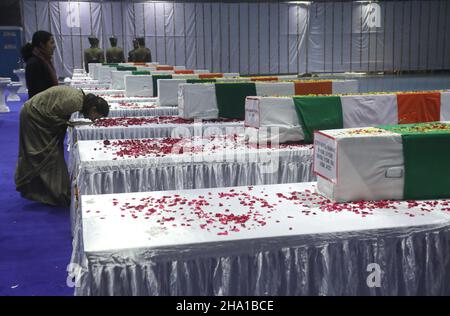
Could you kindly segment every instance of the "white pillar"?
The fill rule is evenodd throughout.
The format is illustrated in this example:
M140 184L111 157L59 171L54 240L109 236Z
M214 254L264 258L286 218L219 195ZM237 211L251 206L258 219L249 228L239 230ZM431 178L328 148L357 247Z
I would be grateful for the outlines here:
M18 93L28 94L28 91L26 83L25 74L25 69L17 69L13 71L15 73L19 80L22 85L21 86L18 91Z
M11 83L11 79L9 78L0 77L0 112L10 112L10 110L6 103L4 94L5 86L6 88L8 84Z
M19 95L17 94L22 85L22 83L18 82L12 82L7 86L10 93L9 94L6 100L9 101L21 101L21 99Z

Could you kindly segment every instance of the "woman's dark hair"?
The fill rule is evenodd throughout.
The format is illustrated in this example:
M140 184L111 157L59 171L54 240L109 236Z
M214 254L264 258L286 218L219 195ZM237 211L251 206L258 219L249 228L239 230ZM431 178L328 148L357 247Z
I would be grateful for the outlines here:
M88 94L84 96L83 104L81 112L85 118L86 117L90 114L89 113L90 109L94 107L96 108L96 112L100 114L104 117L107 117L109 113L109 106L106 100L100 97L93 94Z
M33 57L32 56L32 52L34 47L40 47L40 43L45 45L50 39L53 35L50 33L46 31L37 31L33 34L32 41L32 42L24 45L21 50L22 57L25 62L27 62L29 58Z

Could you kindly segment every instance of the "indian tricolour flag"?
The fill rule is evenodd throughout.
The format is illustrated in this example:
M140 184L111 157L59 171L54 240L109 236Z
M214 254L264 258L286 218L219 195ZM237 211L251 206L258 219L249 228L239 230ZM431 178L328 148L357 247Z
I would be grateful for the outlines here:
M293 99L301 125L305 134L305 141L311 142L313 137L313 131L319 130L384 125L406 124L450 120L450 92L411 92L407 93L392 93L360 95L336 96L314 96L294 97Z
M450 165L447 160L450 155L450 124L443 122L431 122L429 123L408 124L315 131L314 144L314 170L317 176L318 190L329 198L339 202L363 200L422 199L450 198Z

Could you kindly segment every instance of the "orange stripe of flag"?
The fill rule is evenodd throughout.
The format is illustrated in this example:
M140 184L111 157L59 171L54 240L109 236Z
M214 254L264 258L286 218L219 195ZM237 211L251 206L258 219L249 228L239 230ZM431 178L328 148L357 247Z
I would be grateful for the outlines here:
M221 78L223 77L223 73L206 73L202 74L199 74L199 78L201 79L212 78Z
M278 81L278 77L274 76L270 77L251 77L251 81Z
M319 82L295 82L295 94L298 95L319 94L332 94L332 81L321 81Z
M194 74L194 70L175 70L175 74Z
M415 123L439 121L440 119L440 93L431 92L433 93L424 92L426 93L401 93L397 94L398 120L398 124L411 124Z
M173 66L158 66L157 65L156 70L172 70L174 69Z

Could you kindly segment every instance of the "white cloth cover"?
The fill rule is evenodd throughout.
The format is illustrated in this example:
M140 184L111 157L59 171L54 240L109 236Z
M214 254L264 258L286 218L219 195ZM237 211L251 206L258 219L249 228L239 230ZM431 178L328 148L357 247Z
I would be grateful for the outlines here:
M86 77L86 74L84 69L79 69L75 68L74 70L73 68L73 77Z
M184 153L153 154L143 157L118 157L114 155L116 148L104 148L102 140L79 141L73 153L75 159L71 165L70 172L76 178L79 194L98 194L155 191L173 189L190 189L210 187L223 187L239 185L271 184L293 182L307 182L314 179L312 172L312 145L293 145L289 147L258 148L250 147L243 142L245 136L241 135L236 141L228 141L227 145L223 139L213 141L196 137L185 138L187 148L193 146L202 148L194 153L190 152L186 149ZM158 172L160 176L152 177L153 172Z
M71 139L71 144L75 144L77 141L86 140L117 139L150 138L175 137L181 135L190 136L199 134L203 134L207 130L213 128L220 131L223 133L227 131L230 133L234 130L239 131L243 126L243 122L215 123L200 123L198 124L149 124L130 126L99 127L87 125L79 126L74 127L69 135Z
M199 76L196 74L175 74L175 72L172 76L172 79L198 79ZM169 79L163 79L166 80L171 80ZM159 84L159 79L158 82Z
M151 75L127 75L124 77L125 87L125 91L126 97L153 97L153 83Z
M107 88L105 89L84 89L84 91L86 94L91 93L100 96L104 96L119 95L123 95L125 94L125 90L123 89L113 89Z
M156 70L154 71L150 71L151 75L170 75L174 74L174 71L172 70Z
M292 82L255 82L257 96L284 96L295 95L295 84Z
M257 139L261 142L269 141L283 143L293 141L302 141L305 137L295 109L294 103L292 98L261 97L256 98L247 97L246 102L246 125L251 126L257 129L250 129L246 130L247 135L253 142ZM252 114L256 117L251 118Z
M223 77L227 78L228 77L238 77L241 75L238 73L223 73Z
M379 125L393 125L398 124L397 98L395 94L380 94L378 95L362 95L342 96L341 99L343 118L343 128L374 126Z
M333 94L346 93L358 93L359 91L359 81L357 80L333 80L332 83L332 92Z
M9 78L4 77L0 77L0 112L4 113L6 112L10 112L10 110L6 103L6 97L4 93L4 91L9 84L11 83L11 79Z
M99 83L111 83L111 72L117 68L101 65L97 67L98 69L98 79Z
M132 75L132 71L112 71L111 74L112 79L111 88L114 89L123 90L125 89L125 85L124 80L125 75Z
M71 81L70 86L74 88L85 89L90 89L88 90L97 89L109 89L110 87L110 83L99 83L97 80L90 82L72 82Z
M156 102L157 98L153 97L126 97L119 94L119 95L102 96L105 100L112 103L127 102L135 102L139 103L146 102Z
M250 82L252 81L251 78L247 77L235 77L229 76L231 77L225 76L221 78L216 78L216 82Z
M194 74L199 74L210 73L210 71L206 69L196 69L195 71L194 69Z
M91 82L93 80L90 76L86 75L75 75L75 74L71 77L73 78L64 78L65 82L69 81L70 82L80 82L78 81L85 82Z
M440 120L443 121L450 121L450 92L441 92L441 99L440 116Z
M99 63L89 63L88 65L88 69L90 77L93 79L98 79L98 73L99 67L103 64Z
M279 75L281 76L277 76L278 80L297 80L299 79L298 75Z
M151 71L156 71L156 66L133 66L139 71L148 71L153 72ZM130 65L128 66L132 66L134 65Z
M160 79L157 84L158 88L158 104L161 106L174 106L178 105L178 89L180 84L186 83L186 79Z
M80 141L74 148L69 165L69 171L73 178L72 189L80 194L98 194L153 191L175 189L190 189L212 187L223 187L241 185L270 184L313 181L315 178L312 172L312 145L278 147L274 146L270 148L260 146L259 150L244 143L244 135L227 141L222 137L218 137L214 140L198 137L184 138L187 147L201 147L200 151L192 153L187 149L182 153L158 155L152 154L145 157L118 157L114 155L115 148L105 148L102 141ZM72 201L71 216L73 231L77 226L77 204L74 193ZM231 135L223 131L218 135Z
M192 295L225 296L310 295L321 296L340 295L448 295L450 288L447 277L450 266L450 232L449 215L438 206L432 208L432 212L422 212L419 207L409 208L407 202L398 203L398 214L387 208L375 208L367 218L352 212L329 212L320 210L313 200L308 206L297 206L296 201L280 200L279 195L295 191L300 196L308 196L308 192L316 189L311 183L263 186L245 187L94 196L82 196L83 231L74 241L74 261L79 261L75 295ZM119 207L125 203L136 206L141 199L179 196L190 201L198 196L212 197L208 206L202 206L203 211L220 212L230 205L236 215L245 214L247 208L242 206L239 199L233 196L225 203L219 197L221 193L240 195L246 193L277 205L269 216L267 208L256 205L261 216L267 218L263 225L251 219L254 225L239 231L230 231L225 235L217 235L218 228L202 229L197 218L188 226L180 224L194 215L185 214L180 205L173 205L168 215L155 213L147 218L139 214L133 219L129 210L121 211ZM372 263L377 263L380 271L379 287L367 286ZM158 223L163 215L174 218L168 222Z
M215 91L215 84L179 84L178 96L179 116L188 119L192 118L213 119L218 118L219 111L218 108Z
M339 202L366 200L388 200L403 199L404 177L404 165L402 139L400 134L388 132L379 133L349 134L353 129L328 130L315 133L314 145L317 152L319 143L327 139L333 138L334 146L331 159L336 169L336 177L330 180L318 175L318 191L329 198ZM391 177L389 170L397 170L397 175ZM315 172L319 162L315 161Z
M128 117L151 116L171 116L178 115L178 107L150 107L151 105L155 106L155 103L136 103L136 106L122 106L117 103L109 103L110 107L108 117ZM83 117L78 111L72 115L72 119L78 119Z

